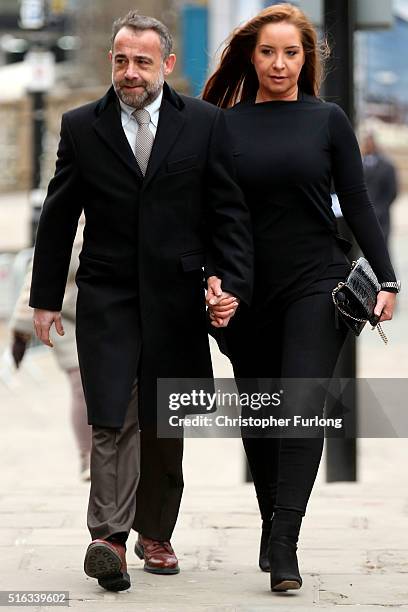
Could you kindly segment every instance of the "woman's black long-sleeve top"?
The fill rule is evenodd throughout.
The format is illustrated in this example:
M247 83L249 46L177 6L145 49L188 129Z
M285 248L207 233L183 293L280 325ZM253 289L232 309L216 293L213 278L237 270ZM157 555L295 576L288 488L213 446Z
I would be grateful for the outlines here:
M231 134L238 182L243 190L252 216L255 252L255 302L293 298L327 272L329 265L345 264L346 258L339 247L341 243L337 235L337 223L331 207L331 193L333 184L339 199L343 215L380 282L396 280L384 238L366 188L359 146L349 120L340 107L300 92L298 101L286 102L274 101L265 103L243 102L226 111L227 123Z

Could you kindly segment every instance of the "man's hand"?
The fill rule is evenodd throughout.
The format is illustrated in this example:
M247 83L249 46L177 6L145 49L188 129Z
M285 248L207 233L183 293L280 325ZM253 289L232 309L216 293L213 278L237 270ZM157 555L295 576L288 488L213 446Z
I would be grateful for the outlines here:
M221 279L215 276L210 276L207 281L208 287L206 298L206 302L208 307L212 325L218 328L227 326L230 320L234 315L239 304L239 299L227 292L223 292L221 288Z
M224 291L221 298L217 305L209 307L209 311L211 323L214 327L226 327L233 316L234 316L239 304L239 299Z
M55 324L55 328L58 334L62 337L65 333L62 324L61 313L57 312L39 309L35 309L33 318L34 322L34 326L37 338L45 345L53 348L53 344L50 339L50 330L53 323Z

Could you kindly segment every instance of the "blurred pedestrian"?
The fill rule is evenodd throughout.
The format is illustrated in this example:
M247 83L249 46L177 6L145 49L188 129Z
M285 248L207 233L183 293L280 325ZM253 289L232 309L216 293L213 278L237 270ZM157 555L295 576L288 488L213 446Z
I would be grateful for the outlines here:
M333 179L344 217L382 284L375 310L381 321L391 319L398 286L383 236L365 188L360 152L351 126L340 106L319 99L320 63L316 31L305 14L291 3L270 6L233 32L223 53L220 64L204 89L204 99L225 108L228 127L232 138L237 180L243 190L251 212L254 236L255 281L253 302L250 309L240 309L224 333L238 382L245 379L284 379L283 416L288 405L298 415L322 416L326 393L321 381L330 380L347 332L346 325L336 326L331 291L348 273L350 265L344 253L344 241L338 237L335 218L331 208L330 188ZM304 432L282 431L281 437L244 437L243 441L253 478L263 523L259 562L262 570L270 572L271 590L300 589L302 583L296 554L299 532L318 469L323 447L323 432L318 429L316 437L311 437L306 425ZM213 323L223 316L221 303L211 308Z
M88 425L86 405L81 381L75 335L75 308L77 296L77 288L75 282L75 277L79 264L78 256L82 246L82 233L80 230L74 244L68 273L67 284L61 311L65 332L64 336L57 335L53 340L55 348L55 356L59 366L67 375L69 381L71 394L71 421L75 439L79 453L80 477L84 482L90 480L91 427ZM31 261L10 321L12 344L11 351L16 367L19 368L24 357L27 347L33 336L32 310L29 306L29 301L32 273L32 263Z
M369 196L374 206L379 222L384 234L387 245L389 245L390 229L390 209L398 194L398 185L396 168L392 162L380 149L375 138L374 134L370 132L363 137L361 149L363 157L363 163L366 183L367 185Z
M93 437L88 525L92 539L85 557L85 572L107 590L120 591L131 586L126 564L126 543L131 527L140 533L134 552L145 561L145 570L157 574L177 574L180 568L170 541L177 518L183 489L182 440L157 438L156 409L157 378L213 378L206 323L203 275L207 278L211 302L230 298L229 316L233 316L240 300L249 301L252 260L249 215L242 193L234 181L232 155L222 111L202 101L177 94L165 81L176 64L171 35L161 22L133 11L113 24L111 55L113 85L104 98L63 115L56 173L51 182L39 224L34 259L31 302L38 337L49 346L49 329L54 322L58 333L63 334L60 311L71 247L79 215L84 208L86 223L78 273L77 338L80 366Z

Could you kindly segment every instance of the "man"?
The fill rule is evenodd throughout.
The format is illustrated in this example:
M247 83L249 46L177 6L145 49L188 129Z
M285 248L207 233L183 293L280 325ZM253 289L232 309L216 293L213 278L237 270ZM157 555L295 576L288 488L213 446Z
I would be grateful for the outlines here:
M388 246L390 233L390 208L398 194L398 186L396 172L394 165L379 149L374 136L371 132L364 136L362 146L363 162L367 186L370 198L373 204Z
M163 81L173 70L176 59L168 29L157 20L132 12L114 23L110 56L113 86L103 99L64 114L55 176L50 183L39 226L35 251L31 299L37 336L50 347L49 331L52 324L63 335L60 312L72 243L81 210L85 212L84 244L78 273L77 340L81 371L93 439L88 525L92 540L85 557L85 572L106 589L117 591L130 587L125 555L127 537L132 527L139 532L135 553L145 560L145 569L154 573L173 574L180 570L170 540L177 517L183 488L181 440L157 439L155 424L157 378L207 378L212 376L203 293L203 268L208 281L210 303L229 296L229 305L215 324L226 325L241 300L249 302L252 258L249 216L240 191L232 178L232 159L222 111L206 103L177 94ZM139 485L139 445L141 449L141 472Z

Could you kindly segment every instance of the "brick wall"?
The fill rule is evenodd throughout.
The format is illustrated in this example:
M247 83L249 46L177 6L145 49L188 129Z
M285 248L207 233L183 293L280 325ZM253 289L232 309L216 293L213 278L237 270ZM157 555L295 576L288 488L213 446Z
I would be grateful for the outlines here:
M24 99L0 104L0 192L3 192L26 189L30 179L31 132L29 127L30 105L28 100Z

